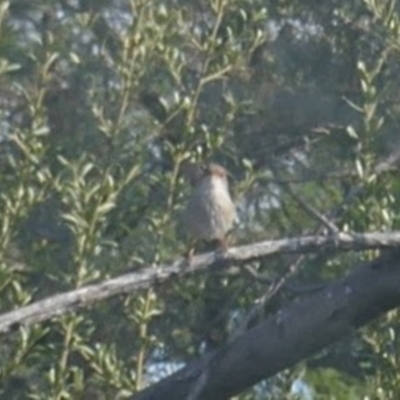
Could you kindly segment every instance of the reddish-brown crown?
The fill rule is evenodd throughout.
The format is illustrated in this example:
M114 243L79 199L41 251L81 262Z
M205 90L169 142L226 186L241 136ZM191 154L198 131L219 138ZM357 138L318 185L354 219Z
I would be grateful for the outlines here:
M225 179L227 178L227 171L223 167L219 165L214 163L211 163L207 165L205 169L205 173L208 174L216 176L220 178Z

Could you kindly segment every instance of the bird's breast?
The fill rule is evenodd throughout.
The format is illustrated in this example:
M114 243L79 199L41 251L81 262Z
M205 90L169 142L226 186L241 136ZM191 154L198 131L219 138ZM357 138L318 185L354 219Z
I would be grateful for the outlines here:
M206 240L220 239L224 238L226 234L232 227L236 214L235 207L232 201L225 182L215 182L211 179L206 181L195 190L189 202L186 216L188 231L192 236Z

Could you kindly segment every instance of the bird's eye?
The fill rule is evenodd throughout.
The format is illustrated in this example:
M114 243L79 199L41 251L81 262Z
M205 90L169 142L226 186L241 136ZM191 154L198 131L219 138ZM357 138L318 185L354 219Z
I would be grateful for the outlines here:
M207 165L201 165L200 170L202 174L206 174L209 170L209 166Z

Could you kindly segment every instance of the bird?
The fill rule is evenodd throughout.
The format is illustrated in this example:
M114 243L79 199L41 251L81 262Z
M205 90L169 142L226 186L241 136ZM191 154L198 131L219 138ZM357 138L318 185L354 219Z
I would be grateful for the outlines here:
M210 163L202 167L192 165L188 174L192 184L193 188L184 213L184 223L189 240L196 243L200 240L207 242L216 242L218 251L227 251L227 234L232 228L236 219L236 208L229 191L228 174L225 168L218 164ZM188 255L189 258L193 255L194 249L190 249Z

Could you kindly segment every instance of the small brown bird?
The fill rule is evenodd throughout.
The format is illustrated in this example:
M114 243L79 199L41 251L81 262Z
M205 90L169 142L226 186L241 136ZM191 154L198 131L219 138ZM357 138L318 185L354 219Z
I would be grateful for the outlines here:
M203 240L209 242L216 241L220 250L227 250L226 236L231 229L236 218L236 213L235 206L230 196L227 176L227 172L222 166L212 163L202 168L195 168L191 173L191 181L193 185L193 191L189 200L184 216L184 221L187 232L191 240Z

